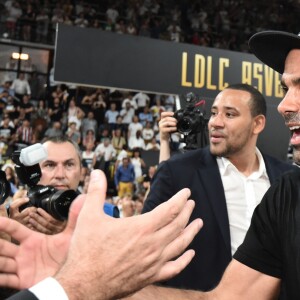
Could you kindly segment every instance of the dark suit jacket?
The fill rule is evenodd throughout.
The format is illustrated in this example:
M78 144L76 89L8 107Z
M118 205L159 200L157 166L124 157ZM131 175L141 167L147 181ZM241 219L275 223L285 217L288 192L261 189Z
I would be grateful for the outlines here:
M6 299L9 300L38 300L38 298L28 290L23 290L19 292L8 298Z
M180 288L196 289L205 291L211 289L218 284L226 267L232 259L229 224L225 196L221 178L217 163L215 157L211 155L208 147L194 150L181 154L176 155L159 165L158 169L153 178L150 192L144 204L143 212L150 211L163 202L169 199L177 192L183 188L190 188L191 192L191 199L195 200L196 204L190 220L193 220L199 217L203 219L204 226L190 245L190 248L195 250L196 254L191 263L177 276L163 284ZM297 167L288 164L266 155L263 155L269 179L271 183L283 173Z

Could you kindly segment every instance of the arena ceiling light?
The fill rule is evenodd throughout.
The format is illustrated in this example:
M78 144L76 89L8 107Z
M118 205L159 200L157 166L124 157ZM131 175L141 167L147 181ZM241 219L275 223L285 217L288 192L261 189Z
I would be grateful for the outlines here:
M12 58L18 60L18 59L23 60L29 60L29 54L23 53L13 52L12 54Z

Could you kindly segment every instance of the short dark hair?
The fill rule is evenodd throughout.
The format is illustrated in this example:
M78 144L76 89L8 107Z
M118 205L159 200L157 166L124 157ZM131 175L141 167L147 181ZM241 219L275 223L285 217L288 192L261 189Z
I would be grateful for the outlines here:
M249 106L250 104L250 110L252 117L254 117L258 115L262 115L266 116L267 110L266 101L264 97L257 89L250 85L246 84L238 83L240 84L235 84L227 86L225 89L239 90L249 92L251 96Z
M82 160L81 155L81 151L77 143L76 144L73 140L66 136L56 136L52 137L48 137L42 142L43 144L47 142L51 142L57 144L68 143L72 144L76 151L78 155L80 163L81 165Z

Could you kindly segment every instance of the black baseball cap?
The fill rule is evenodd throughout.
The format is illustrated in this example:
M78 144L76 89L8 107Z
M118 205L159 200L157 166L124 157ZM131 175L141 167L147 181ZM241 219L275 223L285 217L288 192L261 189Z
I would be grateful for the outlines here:
M300 49L300 34L298 35L291 33L280 31L263 31L253 35L249 40L249 46L252 53L265 64L272 68L276 71L282 74L284 70L285 61L288 54L292 49Z

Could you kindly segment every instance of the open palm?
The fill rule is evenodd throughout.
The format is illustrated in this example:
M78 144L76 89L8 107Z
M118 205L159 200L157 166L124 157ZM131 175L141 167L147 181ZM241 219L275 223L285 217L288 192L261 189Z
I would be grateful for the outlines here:
M75 200L70 209L68 224L64 231L55 235L47 235L31 230L18 222L4 217L0 217L0 230L8 234L14 239L19 242L19 246L4 240L0 240L0 286L4 286L19 289L28 288L37 282L47 277L55 274L65 259L68 251L71 237L75 227L77 218L83 202L84 196L82 195Z

